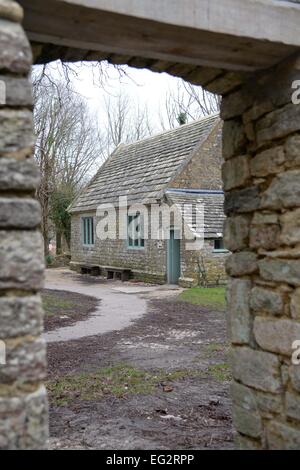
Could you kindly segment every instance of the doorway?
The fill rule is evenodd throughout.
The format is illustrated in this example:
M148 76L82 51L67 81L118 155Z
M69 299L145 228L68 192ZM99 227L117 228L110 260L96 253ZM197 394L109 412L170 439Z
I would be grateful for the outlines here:
M168 284L177 284L180 277L180 268L181 264L180 249L180 239L176 236L177 232L172 228L170 231L170 237L168 241L167 252L167 280Z

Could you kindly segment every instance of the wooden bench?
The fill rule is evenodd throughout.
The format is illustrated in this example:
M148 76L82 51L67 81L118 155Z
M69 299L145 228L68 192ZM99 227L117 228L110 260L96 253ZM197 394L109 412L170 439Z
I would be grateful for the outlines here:
M127 281L129 280L131 271L129 268L125 268L109 266L104 266L102 267L107 273L107 279L120 279L122 282Z
M81 274L90 274L94 276L99 276L100 274L100 266L96 265L82 264L80 264L80 270Z

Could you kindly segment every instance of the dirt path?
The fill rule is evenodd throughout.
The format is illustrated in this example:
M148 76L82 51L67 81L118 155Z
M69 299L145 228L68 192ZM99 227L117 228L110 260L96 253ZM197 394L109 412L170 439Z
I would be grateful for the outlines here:
M67 291L92 297L98 300L99 304L91 315L86 319L70 326L65 326L45 333L44 337L47 342L57 342L74 340L98 334L103 334L112 331L120 330L130 325L132 321L137 319L145 314L147 309L147 305L143 295L148 295L157 290L161 290L166 294L171 290L163 286L134 286L119 282L113 282L97 277L82 276L64 268L48 269L46 272L46 281L45 285L46 289Z
M228 350L225 341L225 314L178 301L174 295L164 298L162 293L151 292L147 300L147 313L137 319L124 329L67 342L52 343L48 344L51 436L50 445L54 448L131 449L230 449L234 447L229 393Z

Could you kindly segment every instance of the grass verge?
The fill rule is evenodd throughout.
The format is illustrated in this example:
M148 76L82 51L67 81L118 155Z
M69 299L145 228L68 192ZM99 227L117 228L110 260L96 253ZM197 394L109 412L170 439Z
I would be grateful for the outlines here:
M160 370L156 371L148 371L137 369L125 364L119 364L112 366L99 369L95 372L67 375L54 379L48 382L47 387L49 393L50 401L57 405L64 405L69 403L75 399L84 400L96 400L100 399L106 395L109 396L122 397L134 394L151 394L159 386L168 386L173 381L183 379L188 376L193 376L197 375L197 371L180 370L169 372Z
M42 298L43 306L45 313L46 317L51 317L61 315L68 315L66 316L72 315L73 311L76 306L75 302L61 298L57 292L46 291L42 291Z
M187 289L180 294L179 297L180 300L187 302L191 304L198 305L214 309L225 310L226 306L225 291L225 287L208 288L198 287Z
M233 380L232 379L232 377L229 365L226 363L221 363L217 364L211 365L208 368L208 372L211 376L219 381L224 382Z

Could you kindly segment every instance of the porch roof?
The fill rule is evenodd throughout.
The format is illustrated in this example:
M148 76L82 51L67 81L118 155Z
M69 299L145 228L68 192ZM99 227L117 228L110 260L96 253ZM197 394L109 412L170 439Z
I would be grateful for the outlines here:
M223 207L224 201L224 195L223 191L215 190L202 190L174 189L168 189L165 193L166 197L170 204L175 205L177 209L192 233L197 233L197 229L195 226L195 213L200 214L203 207L204 217L204 234L205 238L221 238L223 234L223 226L225 218Z

